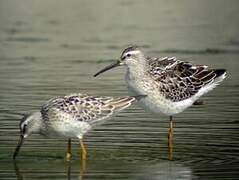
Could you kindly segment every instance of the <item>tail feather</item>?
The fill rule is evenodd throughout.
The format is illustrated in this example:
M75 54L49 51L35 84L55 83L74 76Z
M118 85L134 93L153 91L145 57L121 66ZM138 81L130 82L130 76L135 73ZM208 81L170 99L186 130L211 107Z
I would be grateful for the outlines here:
M204 101L200 100L197 100L192 104L196 106L200 105L204 105Z
M147 95L139 95L135 96L132 97L135 97L137 101L141 100L143 98L147 97Z
M127 96L114 98L110 101L108 102L106 106L102 107L102 111L103 110L120 111L128 107L133 103L136 101L138 101L147 96L145 95L139 95L135 96Z
M114 107L114 111L120 111L130 106L136 99L135 97L125 96L126 97L121 97L113 99L111 102L109 102L108 106L112 106Z
M217 78L225 74L226 74L226 70L224 69L214 69L214 74L215 72L216 76L215 78Z
M226 70L224 69L205 69L199 72L194 75L196 79L198 79L204 83L204 85L212 83L217 83L221 81L225 78L226 72Z
M221 83L226 76L226 70L224 69L212 69L214 76L214 77L207 81L204 86L200 88L200 90L196 93L194 97L196 97L193 99L197 100L199 97L215 88L215 87Z
M214 74L216 74L216 75L214 79L214 84L218 85L221 81L223 81L226 76L226 70L224 69L216 69L214 70Z
M117 98L109 97L107 98L104 103L101 103L100 107L97 108L101 111L97 113L98 117L94 119L95 120L91 122L94 123L100 121L103 119L109 118L109 117L114 115L114 113L117 113L128 107L134 102L136 101L136 98L132 96L126 96L122 97L115 97Z

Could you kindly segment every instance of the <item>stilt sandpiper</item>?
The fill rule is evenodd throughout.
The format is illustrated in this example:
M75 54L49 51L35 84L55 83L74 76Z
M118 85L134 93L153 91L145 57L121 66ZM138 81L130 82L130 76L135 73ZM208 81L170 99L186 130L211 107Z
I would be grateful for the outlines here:
M71 160L71 138L76 138L80 139L80 143L82 150L82 159L86 159L86 149L83 142L83 135L87 132L94 126L99 123L103 122L110 117L115 114L130 106L134 101L139 99L144 96L138 96L132 97L128 96L120 97L112 97L94 96L83 94L72 94L70 95L53 98L43 105L40 110L37 111L28 116L24 117L20 123L20 139L13 155L14 160L15 159L24 140L26 138L33 133L38 133L47 136L51 137L58 136L69 139L68 140L67 160Z
M156 58L148 57L136 46L130 46L123 51L119 60L99 71L93 76L97 76L100 74L117 66L124 65L127 69L125 77L128 88L134 94L143 94L147 96L139 101L145 108L157 113L161 112L162 113L170 116L170 125L168 137L169 141L169 147L172 146L173 127L172 116L183 111L194 103L201 96L216 87L225 77L226 73L226 69L213 69L209 68L205 65L193 65L190 63L179 60L174 57L169 58L169 57Z

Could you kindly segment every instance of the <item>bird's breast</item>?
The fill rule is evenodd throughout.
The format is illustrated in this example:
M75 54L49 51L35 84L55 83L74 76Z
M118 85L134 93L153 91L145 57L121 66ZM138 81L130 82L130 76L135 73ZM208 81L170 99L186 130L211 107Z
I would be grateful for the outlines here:
M157 85L149 78L143 75L136 74L127 72L125 78L127 85L128 88L131 93L132 91L134 95L148 95L155 92L155 89L157 89Z
M63 114L62 116L58 116L54 118L51 118L47 123L47 128L46 126L47 133L45 134L52 136L56 136L56 135L69 138L75 137L79 137L84 135L85 133L91 129L91 126L86 122L82 121L78 121L74 119L66 117Z
M126 76L126 81L129 91L130 92L135 95L146 95L148 96L139 101L140 105L145 109L151 112L158 113L162 113L168 115L173 115L181 112L185 109L191 105L191 101L186 100L182 102L174 102L168 99L161 93L160 89L160 85L153 80L148 77L137 78L127 75Z

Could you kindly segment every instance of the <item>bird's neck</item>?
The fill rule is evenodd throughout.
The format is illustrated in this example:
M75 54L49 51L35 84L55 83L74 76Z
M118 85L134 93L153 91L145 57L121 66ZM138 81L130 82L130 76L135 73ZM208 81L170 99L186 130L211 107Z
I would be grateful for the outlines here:
M128 76L127 78L131 79L131 80L143 78L144 77L146 72L146 68L144 64L139 64L136 66L127 66L126 76Z
M42 115L40 111L36 111L38 112L34 112L31 116L32 116L31 129L32 133L39 133L41 130L43 122Z

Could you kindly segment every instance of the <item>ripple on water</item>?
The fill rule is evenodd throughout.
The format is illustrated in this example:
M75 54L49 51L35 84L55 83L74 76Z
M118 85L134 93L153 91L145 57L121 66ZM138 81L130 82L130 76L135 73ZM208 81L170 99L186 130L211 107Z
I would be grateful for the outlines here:
M139 44L149 55L166 56L174 56L198 64L207 64L213 68L227 68L228 76L223 83L212 92L203 97L203 105L193 107L180 114L175 116L173 161L168 161L167 134L169 124L168 117L162 115L147 113L136 105L123 112L111 120L89 132L84 138L88 151L87 170L84 175L85 179L189 179L238 179L239 147L239 123L238 116L239 99L238 46L237 37L232 35L238 34L237 16L238 12L238 2L231 1L226 4L211 0L205 7L205 2L198 1L196 6L189 1L185 3L170 3L166 4L146 3L107 1L107 6L101 6L105 2L91 1L68 3L57 2L57 8L53 2L33 2L28 0L24 5L18 1L12 0L10 9L9 3L1 3L1 11L5 16L1 17L0 59L0 179L67 179L80 179L79 143L76 138L73 142L73 160L70 167L65 163L66 140L60 139L45 139L38 135L34 135L25 141L16 164L12 162L12 154L19 137L19 121L24 113L28 113L40 108L43 103L54 96L62 95L74 92L86 92L92 94L117 96L128 94L123 77L124 69L120 68L108 72L97 78L93 78L94 73L120 56L122 48L129 43ZM193 8L203 5L204 13ZM219 29L219 24L230 28ZM214 8L213 15L211 11L211 4ZM133 15L134 23L129 15ZM130 11L126 10L130 4ZM148 9L153 12L148 14Z

